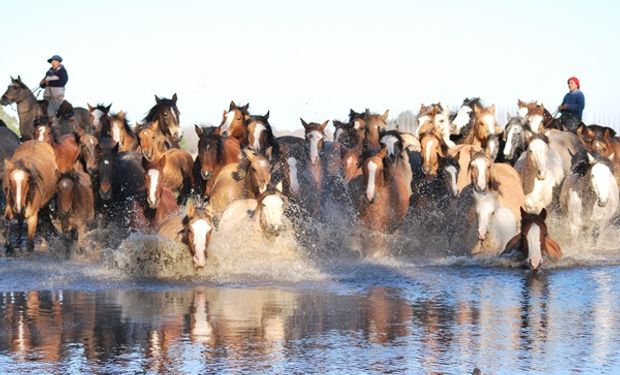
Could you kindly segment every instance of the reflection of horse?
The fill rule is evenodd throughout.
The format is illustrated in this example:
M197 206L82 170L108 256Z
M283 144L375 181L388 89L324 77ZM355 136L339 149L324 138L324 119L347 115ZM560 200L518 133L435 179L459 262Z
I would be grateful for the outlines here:
M538 214L530 214L521 209L521 227L520 232L509 241L501 255L516 255L526 263L529 268L534 270L539 268L543 262L542 256L545 255L558 259L563 255L559 245L552 239L550 238L545 221L547 214L546 208Z
M173 99L161 98L155 95L156 105L151 108L143 121L143 123L147 124L156 122L158 131L165 135L169 142L176 147L181 140L183 136L179 118L180 113L177 107L177 96L175 92L172 98Z
M574 237L578 236L584 229L591 228L595 239L609 226L611 218L617 213L619 202L619 190L616 180L613 175L613 167L611 161L615 157L614 153L608 158L604 158L588 153L575 154L575 161L573 165L573 173L566 178L561 190L560 201L562 211L567 213L571 232Z
M194 162L193 169L194 184L196 191L204 197L208 197L211 193L211 189L215 180L219 174L222 168L229 164L238 163L241 157L240 145L238 140L232 136L228 137L221 136L216 134L218 128L211 127L205 128L195 125L195 131L199 138L198 145L198 154Z
M88 226L94 219L94 196L90 176L83 172L73 172L62 173L58 172L57 194L58 216L61 223L61 229L63 233L72 235L78 239L82 237L86 231Z
M187 211L185 216L173 216L159 226L158 230L158 234L163 237L173 241L177 241L186 245L192 254L195 266L200 267L204 267L206 263L207 253L213 228L212 217L208 210L201 208L197 208L190 202L187 206Z
M229 136L238 140L241 146L245 147L248 143L246 128L246 118L249 114L248 110L249 106L249 103L243 106L236 105L234 101L231 101L228 111L224 111L222 121L215 134L223 136Z
M287 204L287 199L281 191L282 186L280 182L276 188L269 188L254 199L237 200L228 205L222 214L219 221L218 230L224 233L233 233L235 228L253 228L257 231L262 231L266 238L277 237L285 228L284 211Z
M525 199L524 208L526 212L533 213L538 213L544 208L549 207L553 200L555 188L560 186L564 177L564 172L562 166L562 160L556 150L549 145L549 140L545 135L533 134L528 146L527 152L523 153L515 165L515 169L520 173Z
M224 167L214 182L210 200L210 204L215 215L221 213L229 203L239 199L255 198L265 191L271 181L271 165L265 156L258 155L251 151L245 149L244 158L240 163L230 164Z
M3 180L3 188L6 199L5 217L9 220L6 226L5 238L7 251L11 252L12 248L10 237L10 220L17 217L20 224L25 219L28 227L28 250L34 250L34 236L38 221L39 211L46 206L55 193L57 180L56 173L56 162L53 148L47 143L35 141L27 141L18 147L10 160L5 160L5 174Z
M511 210L506 207L502 206L498 198L499 194L494 191L489 191L485 192L473 192L476 214L478 225L478 236L479 242L472 252L473 253L483 252L498 253L503 250L508 242L517 233L517 220Z
M22 82L20 77L18 75L17 79L11 78L11 82L6 91L2 96L0 103L5 106L13 103L17 103L17 107L20 133L23 140L27 140L32 139L34 130L34 120L41 117L47 116L46 112L42 109L40 104L27 86Z

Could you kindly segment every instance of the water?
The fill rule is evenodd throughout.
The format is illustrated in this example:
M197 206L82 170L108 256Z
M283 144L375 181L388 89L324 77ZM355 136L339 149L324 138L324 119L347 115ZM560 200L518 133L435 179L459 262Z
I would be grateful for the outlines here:
M0 372L5 373L249 373L417 373L471 373L476 366L486 373L616 373L620 365L620 303L620 258L614 230L594 245L591 241L571 242L555 227L565 255L560 261L545 260L542 272L529 272L513 261L492 256L454 256L442 250L445 244L419 252L410 234L400 233L386 239L393 249L388 256L360 257L359 242L342 220L326 221L303 226L314 240L300 245L290 232L273 241L242 229L213 235L206 268L196 271L185 248L152 235L134 234L122 241L113 239L114 230L90 232L79 252L66 259L60 243L41 245L33 255L0 259Z

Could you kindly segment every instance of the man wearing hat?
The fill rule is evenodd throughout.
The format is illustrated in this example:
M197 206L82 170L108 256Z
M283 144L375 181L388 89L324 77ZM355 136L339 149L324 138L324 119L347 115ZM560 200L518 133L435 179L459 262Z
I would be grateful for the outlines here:
M572 76L567 80L569 91L564 97L562 104L558 108L562 115L561 118L566 130L575 131L582 119L582 115L585 104L585 98L580 89L580 83L577 77Z
M47 72L45 77L41 80L40 87L45 88L44 97L48 102L48 115L50 119L54 117L57 111L64 99L65 90L65 86L68 80L68 74L63 64L62 66L62 58L58 55L54 55L46 61L51 64L51 68Z

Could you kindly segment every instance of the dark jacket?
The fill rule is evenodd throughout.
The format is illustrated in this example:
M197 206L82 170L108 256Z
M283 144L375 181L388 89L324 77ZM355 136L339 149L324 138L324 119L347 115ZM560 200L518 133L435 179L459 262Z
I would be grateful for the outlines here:
M567 93L564 97L562 104L566 106L567 108L561 111L563 115L565 114L570 115L576 117L580 122L582 119L582 113L585 106L585 98L582 92L578 89L574 91Z
M46 74L47 77L53 76L57 76L59 78L57 79L48 81L48 86L51 87L64 87L66 84L68 80L68 75L64 65L60 65L60 66L56 71L52 68L49 69Z

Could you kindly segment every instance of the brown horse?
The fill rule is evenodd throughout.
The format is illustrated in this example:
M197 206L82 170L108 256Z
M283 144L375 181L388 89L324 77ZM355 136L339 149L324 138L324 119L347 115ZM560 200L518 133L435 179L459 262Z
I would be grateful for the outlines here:
M102 123L104 124L102 130L102 136L110 136L115 142L119 143L119 152L137 151L138 143L137 138L128 123L125 112L119 112L103 118Z
M543 262L543 255L558 259L562 257L562 252L560 246L549 235L545 220L548 212L543 208L539 214L534 214L528 213L521 209L521 227L520 232L509 241L501 255L516 255L527 264L530 269L535 270L539 268Z
M472 128L464 138L461 144L469 144L481 147L486 149L490 137L494 135L500 135L503 131L497 124L495 116L495 112L496 108L494 104L489 107L474 106L474 119Z
M83 168L92 178L96 172L98 168L97 161L97 148L99 141L96 136L86 133L84 133L79 136L80 153L79 158Z
M6 91L2 96L0 102L1 105L8 105L12 103L17 103L17 109L19 121L19 127L21 138L24 140L29 140L33 138L34 126L35 119L43 117L47 117L47 114L41 106L29 88L24 84L19 75L16 79L11 76L11 82Z
M228 111L224 111L221 123L217 129L216 135L227 136L237 139L242 147L244 147L248 145L246 126L246 118L249 114L248 110L249 106L249 103L243 106L236 105L234 101L231 101Z
M264 155L269 147L273 148L271 152L276 156L279 155L277 142L270 125L268 121L270 113L269 110L264 116L254 115L245 115L246 125L246 129L248 144L249 148L256 153Z
M174 147L178 147L178 142L180 142L183 136L183 133L180 124L180 113L177 107L177 96L175 92L172 99L160 98L155 94L156 105L151 108L142 122L146 124L155 123L156 121L156 129L164 135Z
M224 167L214 182L210 198L210 204L214 214L220 214L230 202L240 199L255 198L265 191L271 181L271 167L270 163L266 157L262 155L258 155L249 150L244 150L244 158L240 163L230 164Z
M321 158L323 152L325 141L325 129L327 126L328 120L321 124L317 123L306 123L301 117L300 119L305 131L305 150L303 159L301 160L302 166L300 171L301 177L302 200L304 201L304 205L313 215L317 215L320 209L323 189L324 179L323 161Z
M194 162L193 173L195 190L204 197L209 197L214 182L223 167L233 163L238 163L241 158L241 151L239 141L232 136L228 137L217 135L218 129L213 127L205 128L195 125L195 131L199 138L198 145L198 154Z
M57 172L58 183L57 186L57 194L58 216L60 220L62 233L71 234L74 239L78 240L86 233L88 226L94 219L94 195L91 183L91 179L89 175L83 172L72 171L64 173Z
M193 256L194 265L197 267L204 267L206 263L208 249L212 232L214 227L212 220L212 216L209 209L197 208L190 202L187 206L187 212L185 216L173 216L160 225L158 229L158 234L168 240L180 242L187 246Z
M614 130L608 127L593 124L586 126L582 124L576 129L576 134L580 141L586 148L589 152L596 153L605 158L609 158L613 154L616 156L611 159L613 166L614 176L617 182L618 186L620 186L620 140L614 135L616 134Z
M165 174L166 162L166 158L164 155L157 163L147 163L143 158L143 165L145 172L144 180L145 184L146 200L147 205L144 209L144 216L146 219L149 227L155 228L165 221L169 217L177 212L179 208L175 197L173 191L166 186L163 180Z
M382 115L371 113L367 110L364 117L365 127L365 145L366 149L376 149L380 147L379 143L380 139L379 132L387 128L387 121L389 113L389 110L386 110Z
M411 177L403 167L403 164L386 163L387 149L383 148L378 151L370 151L362 155L362 164L363 176L351 181L353 194L363 191L365 199L354 198L360 218L365 228L371 232L386 233L391 233L400 227L408 211L411 192ZM366 246L370 245L366 250L378 250L380 253L383 249L382 244L375 241L363 241Z
M28 250L34 250L34 237L38 221L39 211L46 206L56 192L57 179L56 175L57 167L53 148L47 143L35 141L28 141L20 145L10 160L5 160L5 174L3 180L3 189L7 202L5 210L5 216L8 221L5 235L7 252L13 251L10 242L10 220L17 218L21 222L26 219L28 230Z
M111 108L111 104L107 106L102 104L98 104L94 107L87 103L87 106L89 114L88 119L89 117L89 122L93 128L93 134L101 135L102 119L106 119L109 115L110 110Z
M66 173L71 171L75 168L81 169L81 164L77 163L81 150L78 140L74 134L67 134L58 136L56 141L49 126L45 125L37 125L34 132L34 139L44 142L53 147L56 159L56 163L59 173Z
M459 170L457 180L457 186L459 193L462 192L465 187L471 184L471 178L469 170L469 166L471 159L471 155L473 151L482 151L482 149L478 146L467 144L460 144L448 150L448 155L453 158L457 161L459 166Z
M194 185L193 173L192 172L194 161L190 154L186 150L178 149L171 149L162 154L157 158L152 161L143 158L142 163L144 170L152 169L155 165L160 172L159 177L163 186L169 189L173 192L178 195L178 200L181 204L188 198Z

